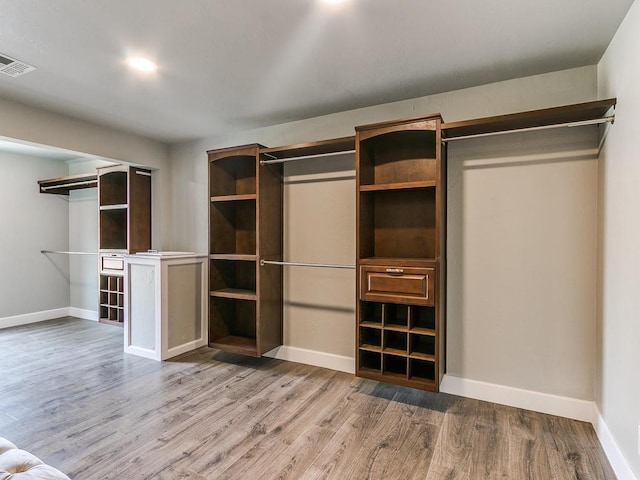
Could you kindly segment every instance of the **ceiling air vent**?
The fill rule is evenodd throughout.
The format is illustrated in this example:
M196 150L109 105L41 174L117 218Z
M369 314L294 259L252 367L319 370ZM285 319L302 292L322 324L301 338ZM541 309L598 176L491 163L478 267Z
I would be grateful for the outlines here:
M12 58L2 54L0 54L0 73L7 75L14 78L30 72L36 69L36 67Z

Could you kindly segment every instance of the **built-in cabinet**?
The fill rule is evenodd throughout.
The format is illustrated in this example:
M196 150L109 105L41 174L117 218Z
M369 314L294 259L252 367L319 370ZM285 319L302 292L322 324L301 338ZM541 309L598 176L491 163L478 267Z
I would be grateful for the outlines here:
M124 255L151 249L151 172L143 168L121 165L98 168L99 230L99 308L99 322L122 326L124 322Z
M282 267L277 265L260 265L260 260L282 260L282 203L281 166L260 166L260 145L256 144L208 152L210 205L209 212L209 288L210 292L209 309L209 345L222 350L254 356L258 356L282 344Z
M609 99L535 111L444 124L439 114L356 127L356 136L273 148L252 145L209 151L210 232L209 237L209 345L223 350L258 356L282 343L282 266L356 268L355 371L358 376L438 392L445 368L446 204L446 142L515 131L525 131L613 122L610 112L617 100ZM289 160L353 152L354 144L356 156L356 257L354 266L282 262L282 163Z
M441 119L438 114L428 117L356 127L357 238L356 375L429 390L438 390L443 373L444 333L444 281L444 255L446 168L441 140Z

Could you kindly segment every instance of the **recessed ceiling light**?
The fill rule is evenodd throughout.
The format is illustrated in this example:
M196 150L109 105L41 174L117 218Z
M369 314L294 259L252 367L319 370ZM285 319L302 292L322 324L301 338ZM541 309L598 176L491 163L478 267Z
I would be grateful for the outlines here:
M331 5L336 5L347 2L345 1L347 0L324 0L325 3Z
M128 57L125 62L132 68L144 72L151 72L156 71L158 67L155 63L150 60L140 57Z

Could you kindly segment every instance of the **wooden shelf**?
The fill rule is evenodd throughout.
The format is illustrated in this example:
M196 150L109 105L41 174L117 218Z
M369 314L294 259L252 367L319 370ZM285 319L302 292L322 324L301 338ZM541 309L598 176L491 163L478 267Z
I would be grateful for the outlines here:
M435 180L428 180L430 181L407 182L403 182L380 184L360 185L360 192L376 191L397 190L409 189L428 188L437 186Z
M102 211L117 210L125 210L129 207L128 206L127 204L116 204L112 205L107 205L101 206L98 208Z
M442 137L448 139L473 135L479 135L500 132L515 131L530 128L593 120L603 118L611 108L616 105L616 98L563 106L517 113L442 124Z
M402 357L407 357L407 352L405 348L405 350L394 348L387 347L382 350L383 354L388 354L397 356Z
M215 348L229 352L255 356L257 351L256 339L247 337L229 335L209 342L209 347Z
M408 355L409 358L428 361L432 362L435 362L435 356L432 354L428 354L420 352L413 352Z
M427 336L431 336L435 337L436 336L436 332L434 329L430 329L417 327L412 327L414 328L409 329L409 333L419 335Z
M223 202L234 201L251 200L255 200L258 196L254 193L250 194L239 194L227 195L211 196L211 202Z
M257 298L256 292L251 290L234 288L226 288L218 290L212 291L211 290L210 295L214 297L227 298L233 299L248 300L256 300Z
M77 175L73 175L43 180L38 181L40 193L62 195L69 195L70 190L76 190L80 189L93 188L97 188L97 174L79 174Z
M334 139L283 146L271 148L260 148L260 155L269 154L266 159L267 160L273 157L280 159L327 154L351 151L355 149L355 136Z
M379 353L382 351L381 346L377 345L365 344L361 345L360 345L359 349L361 350Z
M225 260L246 261L257 261L257 255L253 254L210 254L209 257L212 260Z
M382 329L382 324L377 322L363 321L365 322L360 322L359 326L363 327L377 329Z
M404 333L408 332L409 330L407 326L389 324L385 324L383 328L387 331L403 332Z

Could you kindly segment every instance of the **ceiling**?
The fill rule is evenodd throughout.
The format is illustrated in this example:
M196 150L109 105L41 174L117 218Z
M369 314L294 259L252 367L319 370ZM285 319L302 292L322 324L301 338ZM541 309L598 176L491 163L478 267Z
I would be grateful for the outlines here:
M37 67L36 71L14 78L0 75L0 97L124 129L168 143L273 124L514 78L597 63L634 0L462 0L443 2L424 0L350 0L340 5L328 5L320 0L0 0L0 52ZM147 56L158 63L160 69L153 74L136 74L125 66L124 58L131 54Z

